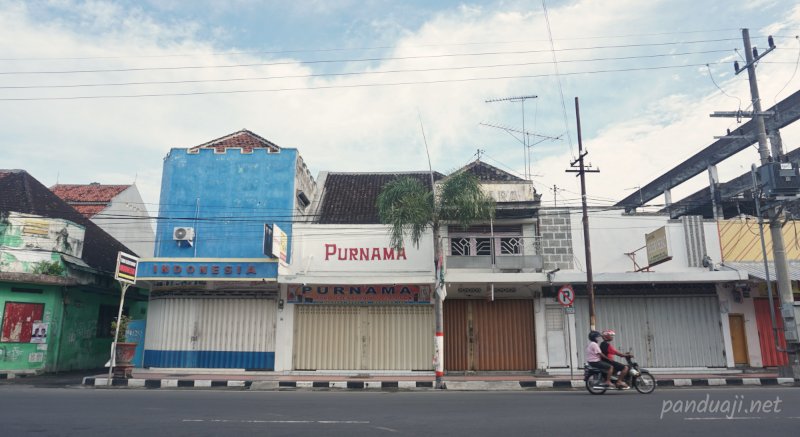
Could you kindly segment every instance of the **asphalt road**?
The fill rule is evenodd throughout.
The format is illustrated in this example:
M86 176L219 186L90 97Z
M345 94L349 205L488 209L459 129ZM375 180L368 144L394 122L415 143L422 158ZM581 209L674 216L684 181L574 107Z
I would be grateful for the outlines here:
M800 425L800 388L722 388L657 390L653 395L641 395L631 391L592 396L583 391L469 392L435 391L411 392L283 391L279 392L211 390L169 390L67 388L30 387L15 384L0 386L0 436L89 436L99 435L149 437L159 436L318 435L347 436L402 435L449 436L582 435L713 436L749 435L795 435Z

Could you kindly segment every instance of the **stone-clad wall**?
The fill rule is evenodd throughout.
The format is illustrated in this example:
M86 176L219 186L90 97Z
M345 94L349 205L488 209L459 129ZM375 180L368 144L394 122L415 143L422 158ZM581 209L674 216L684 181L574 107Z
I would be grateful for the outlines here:
M570 215L569 210L540 210L539 224L541 235L541 252L543 257L544 271L547 271L559 268L563 270L573 269L574 261L571 233Z

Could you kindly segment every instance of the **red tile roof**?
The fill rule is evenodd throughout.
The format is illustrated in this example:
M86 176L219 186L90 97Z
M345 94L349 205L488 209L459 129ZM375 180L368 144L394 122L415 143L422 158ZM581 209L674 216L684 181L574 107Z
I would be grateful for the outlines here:
M266 149L271 152L276 152L280 151L280 147L260 136L246 129L242 130L194 147L189 148L189 152L197 152L201 149L214 149L218 153L224 153L229 148L238 148L242 149L242 153L251 153L255 149Z
M97 183L89 184L58 184L50 188L52 192L72 206L83 215L89 219L104 209L110 203L112 199L123 191L132 185L105 185Z

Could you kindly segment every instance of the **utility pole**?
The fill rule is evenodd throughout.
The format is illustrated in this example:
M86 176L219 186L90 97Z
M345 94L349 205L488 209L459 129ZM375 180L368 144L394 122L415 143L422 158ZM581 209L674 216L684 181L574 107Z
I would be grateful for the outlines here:
M598 173L600 169L593 169L585 165L585 156L589 153L583 151L579 107L579 99L575 96L575 105L577 129L578 147L579 153L578 158L572 161L569 165L574 169L567 169L566 172L574 172L580 177L582 205L582 216L585 251L585 256L587 279L587 289L589 296L590 330L596 330L595 303L592 269L588 214L585 177L585 173L589 172ZM575 170L576 163L580 169Z
M767 141L767 134L764 118L775 114L762 112L762 110L755 69L757 62L766 55L776 48L773 39L770 35L768 41L769 48L760 55L756 48L752 47L748 29L742 29L746 65L740 69L738 61L734 63L736 75L747 70L753 109L752 113L743 113L737 110L734 114L727 112L717 112L711 116L748 116L753 118L755 123L760 161L762 166L772 161L780 161L783 152L779 134L776 129L771 129L771 151ZM773 259L782 311L793 311L793 298L786 257L785 246L782 233L781 206L773 205L767 211L769 226L773 249ZM786 352L789 359L789 366L782 366L779 370L780 376L800 378L800 356L798 352L800 348L796 338L796 327L794 317L790 317L791 323L784 323L784 331L787 342ZM770 300L769 305L774 305Z

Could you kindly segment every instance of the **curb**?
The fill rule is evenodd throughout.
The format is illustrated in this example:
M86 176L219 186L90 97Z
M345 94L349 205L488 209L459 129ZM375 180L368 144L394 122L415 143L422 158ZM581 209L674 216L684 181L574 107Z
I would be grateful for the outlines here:
M236 388L243 390L266 391L302 389L320 390L331 389L358 390L433 390L433 381L371 381L357 380L335 381L267 381L217 380L112 378L111 387L146 388L148 389L173 388L227 389ZM540 390L575 390L584 388L584 380L555 380L521 381L507 380L509 381L446 381L447 389L453 391L524 391L533 389ZM677 378L657 380L657 387L670 388L690 387L751 386L800 386L800 382L790 378L700 378L686 379ZM87 377L83 379L83 386L103 388L107 387L107 377Z

